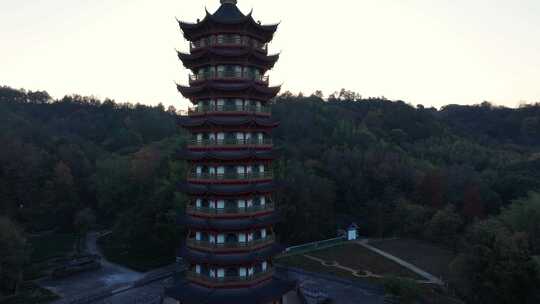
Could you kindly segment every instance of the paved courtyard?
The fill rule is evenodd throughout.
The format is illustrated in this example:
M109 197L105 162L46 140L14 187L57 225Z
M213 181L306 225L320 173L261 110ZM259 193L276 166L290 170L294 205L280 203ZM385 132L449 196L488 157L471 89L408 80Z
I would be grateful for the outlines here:
M61 279L47 279L40 282L41 286L55 292L63 298L67 299L98 291L104 289L109 289L120 288L138 280L142 278L144 274L132 270L109 262L102 258L102 268L98 270L86 272L76 275ZM90 254L96 254L101 255L97 248L96 241L97 236L94 232L87 236L87 249Z

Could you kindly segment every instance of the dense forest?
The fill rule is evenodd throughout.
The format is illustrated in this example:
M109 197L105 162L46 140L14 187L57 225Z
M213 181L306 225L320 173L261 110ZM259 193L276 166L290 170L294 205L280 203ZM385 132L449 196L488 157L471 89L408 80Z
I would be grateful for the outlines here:
M526 105L516 109L494 106L488 102L472 106L449 105L439 110L380 98L362 99L359 94L343 90L324 99L320 91L310 96L296 95L286 92L273 101L273 115L282 122L274 133L275 145L282 156L273 169L284 185L275 198L286 220L277 227L282 243L295 244L331 237L352 222L357 222L364 237L411 237L437 243L460 253L452 265L455 275L451 280L458 294L471 303L537 303L540 277L535 257L540 255L540 193L540 139L540 104ZM178 182L184 178L187 165L176 156L186 143L187 135L177 127L178 111L172 107L123 104L91 97L69 96L54 101L46 92L34 92L0 87L0 246L1 253L0 289L10 289L21 278L20 271L31 248L25 242L25 235L54 230L83 234L87 229L112 229L111 243L133 256L152 261L172 261L184 232L175 220L188 199L178 191Z

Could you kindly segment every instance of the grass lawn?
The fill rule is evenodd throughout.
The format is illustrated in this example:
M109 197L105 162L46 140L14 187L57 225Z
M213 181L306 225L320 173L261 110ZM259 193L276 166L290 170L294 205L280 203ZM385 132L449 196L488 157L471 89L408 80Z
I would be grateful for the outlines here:
M102 252L108 261L121 265L140 272L145 272L174 263L175 261L175 257L170 257L159 255L151 255L139 254L134 252L130 252L119 246L114 240L111 233L108 235L103 237L98 240L98 244Z
M350 243L309 253L309 255L323 259L330 262L334 261L344 266L358 270L366 270L378 275L389 276L394 276L419 280L423 279L422 277L392 261L387 259L380 255L369 250L362 246L357 244Z
M30 258L31 262L35 262L44 261L48 259L57 257L61 257L65 256L73 251L76 239L76 236L73 234L47 234L47 235L31 237L29 238L29 242L32 248L32 252Z
M369 242L369 244L379 249L389 253L418 267L444 280L449 277L449 266L455 257L454 253L443 248L421 241L406 239L397 239L395 240L386 240Z
M46 289L40 287L33 283L24 283L21 287L18 295L14 297L2 301L2 304L33 304L48 303L55 300L59 299L59 296Z
M353 281L360 281L372 283L381 283L380 280L371 278L359 278L344 270L332 267L324 267L320 263L305 257L301 254L295 255L280 257L275 260L276 264L282 265L282 266L299 268L309 272L326 274Z
M336 262L343 266L358 270L365 270L377 275L388 276L395 276L419 280L423 280L420 276L392 261L357 244L353 244L349 243L306 253L308 255L322 259L328 262ZM307 258L301 255L286 256L277 259L277 263L282 265L300 268L312 272L323 273L354 280L360 280L380 283L381 280L376 278L360 278L353 276L350 272L333 267L325 267L318 262Z

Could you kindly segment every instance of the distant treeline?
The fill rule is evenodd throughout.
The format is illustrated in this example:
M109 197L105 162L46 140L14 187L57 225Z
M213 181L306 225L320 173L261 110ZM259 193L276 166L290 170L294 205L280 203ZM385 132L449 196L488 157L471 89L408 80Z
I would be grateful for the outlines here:
M441 244L463 254L459 263L470 266L474 250L470 243L480 234L508 235L513 241L506 245L518 251L526 250L522 263L529 263L532 255L540 255L540 224L531 223L528 227L514 227L507 212L523 205L533 206L537 196L528 192L540 191L540 105L529 105L514 109L494 106L486 102L472 106L449 105L440 110L377 98L364 99L357 93L344 90L325 99L319 91L309 96L297 96L286 92L273 101L273 116L282 122L274 133L275 144L282 156L273 169L286 186L275 196L285 220L278 228L282 243L295 244L335 236L337 230L353 222L359 223L361 235L380 237L397 236L420 238ZM31 92L0 86L0 212L28 232L50 230L75 231L81 210L95 214L97 226L113 229L114 242L124 250L151 257L174 257L184 231L176 223L176 216L185 206L187 198L177 191L179 181L184 179L187 165L176 157L189 135L176 126L177 114L173 107L118 104L113 101L79 96L68 96L55 101L45 92ZM522 233L526 245L520 243L517 233ZM462 286L463 297L470 298L468 291Z

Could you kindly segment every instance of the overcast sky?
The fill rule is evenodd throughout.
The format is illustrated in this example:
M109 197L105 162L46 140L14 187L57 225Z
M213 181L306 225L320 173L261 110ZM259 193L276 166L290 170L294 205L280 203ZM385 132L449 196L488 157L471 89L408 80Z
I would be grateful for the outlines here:
M327 95L343 87L359 92L364 96L385 96L391 99L401 99L411 103L438 107L448 103L470 104L488 100L502 105L517 106L521 102L540 102L540 0L239 0L239 6L245 14L254 8L254 17L264 23L282 22L271 48L272 53L282 51L282 57L270 75L272 84L283 84L283 89L308 94L320 89ZM184 109L188 103L177 93L174 82L186 83L188 73L176 58L175 49L188 50L188 44L183 39L174 17L191 22L204 16L205 5L212 13L219 5L219 0L0 0L0 84L33 90L46 90L55 97L74 93L112 98L120 102L162 103Z

